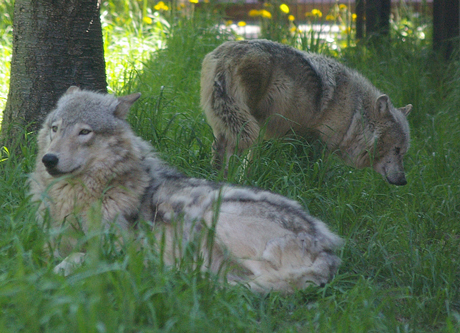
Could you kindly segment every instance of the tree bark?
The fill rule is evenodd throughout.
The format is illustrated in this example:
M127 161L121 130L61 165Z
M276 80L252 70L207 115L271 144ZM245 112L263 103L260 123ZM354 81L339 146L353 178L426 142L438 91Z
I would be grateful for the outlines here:
M389 23L391 8L391 0L366 0L366 35L368 39L375 37L385 36L389 36Z
M364 36L364 26L365 6L365 0L356 0L356 16L357 14L356 23L356 38L357 40L361 40Z
M1 137L0 143L6 145L11 144L26 131L35 131L54 106L57 100L66 90L69 86L74 85L84 88L106 92L106 80L102 33L99 12L99 0L73 0L63 1L41 0L16 0L14 9L13 30L13 51L10 84L6 108L3 114Z
M459 23L460 13L460 9L459 0L433 0L433 47L435 51L442 55L445 59L449 59L455 49L458 45L458 39L460 36L460 27Z

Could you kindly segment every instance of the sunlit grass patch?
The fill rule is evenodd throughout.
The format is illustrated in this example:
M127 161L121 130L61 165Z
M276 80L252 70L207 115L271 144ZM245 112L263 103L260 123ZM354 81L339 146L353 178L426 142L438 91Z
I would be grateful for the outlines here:
M136 72L142 70L144 62L151 58L156 51L165 47L166 35L170 27L169 22L160 14L160 10L153 12L149 8L145 16L137 17L122 17L114 15L109 15L109 11L103 11L101 16L104 38L104 49L106 64L107 81L109 89L113 92L122 89L132 79Z
M10 71L10 67L12 56L12 27L10 26L3 30L0 28L0 85L0 123L2 119L2 112L5 108L6 104L9 85Z

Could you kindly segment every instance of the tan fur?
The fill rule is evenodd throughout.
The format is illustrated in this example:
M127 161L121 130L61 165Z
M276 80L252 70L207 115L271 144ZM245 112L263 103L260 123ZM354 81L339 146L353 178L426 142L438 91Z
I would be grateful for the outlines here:
M202 63L201 86L201 104L215 137L214 150L214 164L220 169L233 153L239 153L253 145L263 126L265 139L281 137L293 132L304 137L316 136L326 143L330 151L337 151L347 164L359 168L371 166L392 184L401 185L406 184L402 159L409 147L409 127L406 118L413 105L398 109L393 107L388 97L380 92L367 80L358 73L329 58L319 55L300 51L284 45L265 40L226 42L207 55Z
M289 292L312 283L322 285L332 278L340 262L334 252L341 244L341 239L330 231L324 223L308 215L297 202L264 190L214 183L201 179L189 178L169 167L154 154L147 143L134 135L125 119L129 106L140 96L134 95L119 98L71 88L59 101L56 109L48 116L38 137L39 153L35 170L30 179L32 198L41 202L40 215L49 211L54 228L64 228L77 219L81 221L80 233L85 233L89 227L88 209L101 209L102 223L108 226L114 224L133 233L133 224L138 218L153 222L158 240L165 239L164 257L166 262L172 265L182 256L186 244L196 244L204 261L204 268L217 273L223 268L230 282L244 282L256 291L277 290ZM69 275L84 259L84 253L70 253L80 235L67 233L67 247L58 249L55 254L67 258L54 269ZM209 238L208 233L214 231L215 238Z

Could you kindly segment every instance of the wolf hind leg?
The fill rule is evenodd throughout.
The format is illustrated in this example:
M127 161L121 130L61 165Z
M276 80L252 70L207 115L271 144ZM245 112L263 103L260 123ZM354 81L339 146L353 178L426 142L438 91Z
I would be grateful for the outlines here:
M228 170L230 159L234 154L238 155L242 155L243 151L254 145L255 139L248 138L242 143L240 136L232 137L231 143L224 134L219 134L215 139L212 146L213 154L212 161L212 165L215 169L220 170L224 167L227 172ZM243 169L247 169L248 161L252 160L254 154L252 149L250 149L245 156L244 162Z
M303 223L298 225L301 231L295 231L283 224L274 221L278 214L278 219L282 219L286 211L279 210L282 203L272 206L267 212L264 207L270 205L270 198L260 196L258 201L250 201L251 196L258 197L256 193L240 190L232 195L228 194L219 208L218 220L215 227L218 244L228 251L233 260L234 264L231 268L232 280L247 283L255 290L260 291L276 290L286 292L304 288L310 284L323 285L331 279L337 270L340 260L333 252L340 245L341 241L339 237L333 234L321 223L316 224L314 220L307 222L302 228ZM203 217L209 226L215 217L214 212L210 211ZM295 207L287 206L289 211Z
M215 167L220 168L224 165L227 170L230 157L235 153L239 155L246 149L252 146L259 136L260 128L256 120L252 115L249 107L245 101L244 92L237 89L231 92L227 88L227 82L224 73L218 73L215 78L212 93L212 99L211 112L206 112L207 117L214 132L215 140L213 147L214 155L213 159Z
M229 150L231 149L227 148L227 141L226 137L222 134L218 134L215 138L212 147L213 156L212 159L212 167L218 170L221 170L224 163L227 165L226 152L233 154L233 153L234 152Z
M330 280L337 269L340 259L328 251L324 251L317 247L316 241L312 236L305 233L296 234L291 234L270 240L266 245L262 255L258 260L248 260L242 261L245 267L254 272L253 279L249 284L253 289L266 291L271 289L288 292L298 289L302 289L311 284L323 286Z

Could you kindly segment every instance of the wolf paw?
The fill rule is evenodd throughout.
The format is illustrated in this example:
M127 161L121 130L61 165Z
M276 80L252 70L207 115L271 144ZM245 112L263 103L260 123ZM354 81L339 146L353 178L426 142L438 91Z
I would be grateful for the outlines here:
M85 253L73 253L67 257L59 264L53 269L54 273L66 276L70 275L75 269L83 263L85 257Z

